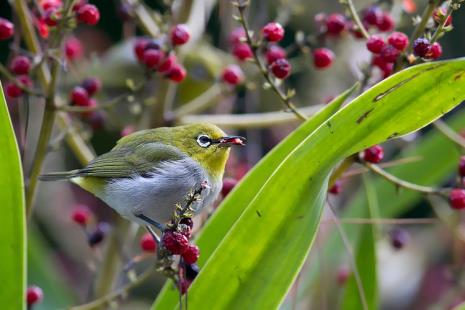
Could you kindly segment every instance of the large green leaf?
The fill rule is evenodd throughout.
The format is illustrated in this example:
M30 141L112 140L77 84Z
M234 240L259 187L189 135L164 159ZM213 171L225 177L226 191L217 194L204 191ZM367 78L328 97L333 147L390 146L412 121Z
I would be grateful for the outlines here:
M24 296L25 288L25 249L26 245L25 238L25 209L24 204L22 172L20 158L16 141L9 115L7 106L1 85L0 86L0 131L1 135L0 160L0 171L4 172L0 175L0 201L2 208L2 215L0 219L0 255L2 259L0 266L0 304L15 309L23 309L25 305L25 300Z
M266 180L257 187L248 187L256 196L251 200L246 200L246 208L217 247L204 266L201 273L192 285L189 296L189 307L196 309L213 308L275 308L281 301L300 268L314 239L319 223L327 186L327 178L333 166L345 157L371 145L382 142L390 138L404 135L422 127L451 109L465 98L461 89L465 84L465 78L461 76L465 71L465 60L457 60L446 62L420 65L403 71L378 84L353 101L306 137L295 147L288 149L289 153ZM163 309L176 307L176 301L172 299L156 303ZM228 200L241 205L240 191L236 190ZM208 225L224 225L215 217ZM288 139L296 137L294 132Z
M358 244L355 259L356 273L354 271L349 279L344 292L344 296L342 305L342 309L378 309L378 297L376 244L377 234L376 227L373 223L361 227L361 237ZM378 210L378 201L376 192L370 176L364 176L364 183L368 207L366 211L368 218L377 218ZM358 274L359 280L356 277Z

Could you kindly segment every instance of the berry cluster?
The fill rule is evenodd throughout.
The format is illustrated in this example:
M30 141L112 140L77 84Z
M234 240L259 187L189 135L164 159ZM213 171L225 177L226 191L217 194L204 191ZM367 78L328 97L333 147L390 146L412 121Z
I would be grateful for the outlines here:
M413 51L416 56L421 57L427 59L431 59L433 60L439 58L442 54L442 47L438 42L430 43L430 41L426 38L419 38L414 41L413 46Z
M23 95L24 93L22 88L26 87L27 88L31 88L33 83L28 74L29 74L31 67L31 62L29 58L25 56L20 55L13 58L9 66L9 69L12 74L15 75L15 81L11 81L5 84L5 91L8 97L13 98L17 98Z
M190 34L186 25L179 24L172 27L170 34L170 47L162 40L142 38L137 39L134 45L134 53L139 63L143 64L146 68L148 72L158 72L170 80L178 83L184 80L187 74L185 69L182 65L178 63L175 54L170 49L174 46L182 45L188 42L190 38Z
M35 22L40 35L44 38L48 38L50 31L56 27L60 23L63 18L64 9L62 0L43 0L39 2L37 10L35 12ZM97 7L94 5L87 3L87 0L79 0L72 8L73 15L72 18L76 19L78 22L89 25L96 25L100 19L100 13Z
M91 212L87 206L83 205L76 205L73 209L70 215L71 220L78 225L82 227L85 232L87 237L87 241L90 247L94 247L98 245L103 241L110 230L110 225L105 222L99 222L89 231L89 223L93 220Z
M373 5L363 10L362 15L362 22L365 28L369 30L375 28L381 32L389 32L393 30L395 26L394 21L392 17L388 12L384 11L377 5Z
M394 32L389 35L386 43L382 37L378 35L373 35L368 39L366 43L367 49L375 55L372 60L372 64L378 67L383 73L385 78L392 73L393 65L397 60L401 53L405 51L409 44L409 40L407 35L401 32Z
M92 108L97 105L97 101L93 97L102 87L101 81L99 79L90 77L85 79L78 85L73 88L70 94L70 101L72 105L82 107L88 108ZM87 121L92 124L94 128L98 128L99 126L95 127L94 125L98 124L97 120L101 119L101 111L93 111L91 112L86 112L82 113L83 119Z

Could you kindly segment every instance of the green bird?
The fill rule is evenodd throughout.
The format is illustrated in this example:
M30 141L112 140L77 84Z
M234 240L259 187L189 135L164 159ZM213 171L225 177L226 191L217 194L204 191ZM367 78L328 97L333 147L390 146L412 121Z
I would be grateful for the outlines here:
M188 193L206 184L199 200L194 201L192 207L195 213L199 212L206 206L211 205L220 192L225 165L232 145L245 145L245 138L237 136L228 136L220 129L214 125L206 123L200 123L174 127L164 127L135 132L120 139L112 150L95 158L85 167L81 169L42 175L40 179L48 181L68 179L99 198L125 218L145 226L152 225L163 231L164 225L170 221L174 213L176 204L182 203Z

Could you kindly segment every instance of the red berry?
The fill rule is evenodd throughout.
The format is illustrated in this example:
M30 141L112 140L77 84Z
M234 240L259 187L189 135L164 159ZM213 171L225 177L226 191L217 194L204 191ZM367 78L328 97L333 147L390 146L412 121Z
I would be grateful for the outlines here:
M449 199L451 207L458 210L463 209L465 208L465 189L455 188L453 189L452 189L449 195Z
M133 131L134 133L136 128L132 125L128 125L126 126L122 129L120 134L122 138L123 137L126 136L133 133Z
M381 9L377 6L371 6L363 11L362 15L363 17L363 21L365 22L369 25L376 26L380 24L382 20L383 16L383 13Z
M222 76L222 80L226 83L234 86L240 84L242 81L244 77L242 71L240 67L236 65L230 65L223 70Z
M6 95L11 98L16 98L20 97L23 93L22 89L14 83L12 82L8 82L7 84L6 82L5 89Z
M146 49L143 54L143 58L142 62L150 69L154 69L157 67L164 55L163 51L155 49Z
M409 44L409 39L407 35L401 32L393 32L388 38L388 43L400 51L404 51L406 49Z
M427 57L431 59L435 59L439 58L442 54L442 48L439 42L435 42L430 46L430 50L428 54L427 53Z
M236 44L233 48L232 52L234 56L238 59L242 61L247 59L251 59L253 57L253 53L251 48L250 47L247 43L239 43L241 44Z
M327 33L334 35L338 35L346 29L346 18L341 14L332 14L327 17L326 22Z
M78 206L78 207L74 209L71 215L72 220L76 223L82 226L86 226L90 218L90 214L91 215L87 207L82 206Z
M349 277L351 272L347 266L340 266L337 272L337 281L338 285L343 286L347 281Z
M421 57L426 57L430 51L430 49L431 45L428 39L424 38L419 38L415 40L413 44L413 50L415 55Z
M157 248L157 244L156 242L150 233L146 233L141 237L140 242L140 246L143 251L150 252L155 252Z
M265 55L266 60L268 64L269 65L279 59L286 58L286 52L284 49L277 45L272 45L266 50Z
M375 54L379 54L385 45L384 39L380 36L374 35L372 35L367 41L366 45L368 50L373 53Z
M334 59L334 54L330 49L326 48L318 48L314 50L313 55L313 61L316 68L321 69L325 69L331 66L332 63Z
M462 156L459 161L458 170L458 172L461 177L465 177L465 156Z
M56 27L61 19L62 15L60 10L56 8L49 8L44 14L44 21L48 27Z
M134 46L134 53L137 59L140 63L143 63L145 51L147 45L149 41L148 39L144 38L139 38L135 41Z
M373 146L364 150L363 153L363 159L368 162L373 163L377 163L381 162L384 156L384 151L383 147L379 145L374 145L376 146Z
M177 60L175 55L174 54L170 54L170 55L164 58L161 63L157 69L158 71L162 73L166 73L170 71L173 66L176 62Z
M98 9L95 5L89 4L84 4L78 9L77 14L77 19L81 22L89 25L93 25L97 24L100 18L100 13Z
M244 42L246 38L246 34L243 28L241 27L237 27L239 28L235 28L230 34L229 37L229 41L232 46L236 45L237 44L244 43Z
M187 74L186 70L185 69L181 64L175 63L174 63L171 68L166 75L168 79L169 79L174 82L178 82L176 83L182 82L185 78Z
M397 228L398 229L393 229L390 233L390 238L391 244L394 248L398 250L403 248L408 242L410 238L409 234L406 230Z
M271 64L271 71L274 76L280 79L284 79L288 77L290 75L292 68L291 64L289 63L287 59L283 58L277 60Z
M12 72L17 75L28 74L29 71L31 66L31 63L28 57L24 56L17 56L12 59L9 69Z
M328 190L328 192L335 195L339 194L342 190L342 182L340 180L336 180L336 181L332 187Z
M84 88L80 86L75 86L77 87L74 87L71 93L71 102L76 105L81 106L88 106L89 104L89 95L85 88Z
M400 54L400 51L394 47L390 45L385 45L381 50L380 55L383 60L387 63L394 63Z
M267 24L262 28L262 33L265 39L270 42L278 42L282 40L284 36L284 29L281 24L275 22L271 22Z
M180 255L184 253L187 249L189 245L189 242L187 238L182 234L178 232L172 231L167 231L163 234L162 241L164 247L174 255Z
M186 264L194 264L198 259L200 255L200 253L199 249L196 245L190 244L189 244L187 248L183 254L182 253L182 257Z
M105 113L102 111L93 111L85 114L85 121L91 126L94 131L99 130L101 130L104 126L106 118ZM90 102L89 106L94 105L95 100L93 99L89 99L89 103Z
M72 9L73 12L78 12L80 8L88 3L88 1L86 0L78 0L74 5Z
M383 32L388 32L393 30L395 25L394 21L391 15L387 13L383 13L381 21L377 26L378 29Z
M350 22L348 22L349 26L348 27L353 36L357 39L364 39L363 33L360 30L354 23ZM367 29L369 25L365 22L362 22L365 28Z
M100 90L102 86L101 82L98 78L94 78L92 77L90 78L86 78L81 84L81 85L87 92L90 97Z
M31 286L27 288L26 297L28 307L38 303L42 301L43 297L43 292L41 288L37 286Z
M9 20L2 18L0 18L0 40L6 40L12 37L14 33L14 24L9 21Z
M441 7L435 9L432 16L436 24L438 24L438 25L443 23L446 15L447 14L447 10L445 8ZM452 23L452 17L453 16L449 15L444 25L446 27L451 25Z
M236 185L238 182L236 179L232 178L225 178L223 181L223 183L221 193L223 197L226 197L229 193Z
M66 40L64 47L65 52L66 56L69 61L73 61L78 59L82 57L83 53L83 48L80 40L74 37L71 37Z
M171 41L172 45L182 45L188 42L190 38L190 34L187 25L183 24L179 24L174 26L171 30Z
M60 0L41 0L43 1L39 1L39 6L43 9L41 10L47 11L47 10L52 8L56 9L62 7L62 1Z

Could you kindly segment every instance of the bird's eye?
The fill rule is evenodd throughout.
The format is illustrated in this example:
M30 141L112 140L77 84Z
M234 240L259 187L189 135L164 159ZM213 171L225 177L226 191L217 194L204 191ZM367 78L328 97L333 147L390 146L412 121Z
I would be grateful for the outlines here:
M205 148L211 145L211 138L205 135L199 135L197 139L197 143L200 144L198 145Z

